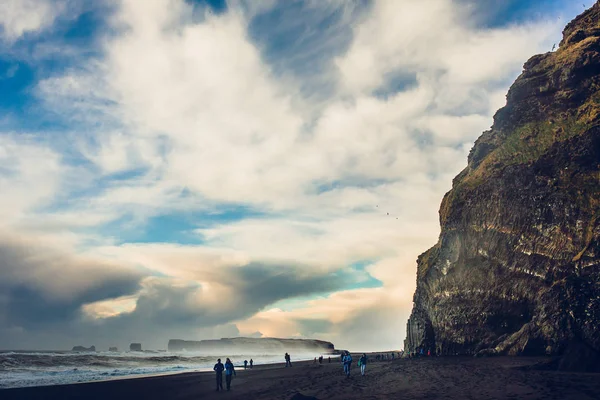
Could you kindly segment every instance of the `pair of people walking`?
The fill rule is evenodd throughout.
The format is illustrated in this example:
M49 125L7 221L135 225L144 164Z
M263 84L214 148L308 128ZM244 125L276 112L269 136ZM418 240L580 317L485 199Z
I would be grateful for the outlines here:
M226 382L226 386L228 391L230 390L232 377L237 375L233 364L228 357L225 364L221 364L221 359L218 359L213 369L216 373L216 384L217 386L216 391L223 390L223 381L222 379L223 371L225 371Z
M350 373L352 362L352 357L349 352L345 352L342 358L342 363L344 368L344 372L349 379ZM361 375L365 376L368 358L364 352L358 360L358 366L360 367Z

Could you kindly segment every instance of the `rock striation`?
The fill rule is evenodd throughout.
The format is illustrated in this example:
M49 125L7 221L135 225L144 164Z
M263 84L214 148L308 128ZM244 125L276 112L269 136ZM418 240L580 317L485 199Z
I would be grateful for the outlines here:
M407 323L406 351L429 350L443 354L516 355L563 355L560 369L600 369L600 212L600 6L597 2L593 7L567 25L558 51L535 56L524 65L524 71L509 90L506 106L496 113L492 127L477 140L468 158L468 166L454 179L452 190L445 195L440 208L441 232L438 243L418 258L417 283L412 313Z
M332 353L335 349L333 343L318 340L298 339L260 338L254 338L239 337L235 338L224 338L216 340L186 341L187 340L173 339L168 341L168 351L200 351L206 354L226 352L233 354L238 349L241 353L236 354L241 354L244 352L259 352L262 354L282 354L286 352L297 353L305 352L328 353Z

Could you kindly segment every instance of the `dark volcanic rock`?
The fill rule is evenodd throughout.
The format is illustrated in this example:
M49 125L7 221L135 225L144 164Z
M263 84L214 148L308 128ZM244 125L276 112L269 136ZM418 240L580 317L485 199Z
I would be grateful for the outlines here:
M131 343L130 346L130 351L142 351L142 345L139 343Z
M118 352L118 348L116 347L109 347L109 351L112 352Z
M173 339L169 340L168 347L168 351L180 351L185 350L202 351L207 354L211 352L220 352L225 351L230 353L236 349L240 349L240 351L258 351L267 354L282 354L286 352L293 352L297 353L305 351L310 352L329 353L334 351L334 346L332 343L318 340L302 339L257 338L237 337L239 338L224 338L217 340L188 341L177 339Z
M595 5L568 25L558 51L533 57L525 64L524 71L511 88L507 97L507 105L495 115L493 128L478 139L470 154L467 168L455 178L452 190L444 196L440 210L441 234L437 244L418 258L417 287L414 297L414 308L407 325L406 350L429 349L445 354L516 355L564 355L561 369L572 369L577 364L598 365L600 348L600 27L600 4Z
M72 351L81 352L95 352L96 350L95 346L92 345L91 347L87 348L83 346L74 346L72 349Z

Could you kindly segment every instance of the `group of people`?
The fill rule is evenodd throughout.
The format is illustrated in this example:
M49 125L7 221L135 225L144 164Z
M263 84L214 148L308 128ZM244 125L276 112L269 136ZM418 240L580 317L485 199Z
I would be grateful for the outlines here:
M422 347L420 347L415 350L416 351L408 352L407 357L410 358L428 357L435 356L439 357L441 354L439 347L437 350L437 353L432 353L431 349L424 350L426 349Z
M324 360L324 358L321 354L318 359L318 363L321 364L323 364ZM317 363L317 359L315 356L313 363L315 364ZM328 363L331 363L331 357L328 357Z
M236 373L234 365L229 358L227 358L225 364L221 363L221 359L218 359L213 369L216 373L216 391L223 390L223 371L225 374L226 388L229 392L231 388L231 382ZM346 377L350 378L350 373L353 360L352 355L347 350L341 353L341 360ZM368 358L364 352L358 359L358 365L361 375L365 377ZM290 353L285 353L285 367L290 367L292 366ZM395 354L393 353L390 355L377 355L376 358L378 360L382 359L395 358ZM252 370L254 362L252 358L250 361L244 360L244 369L247 369L248 365ZM322 364L324 359L322 355L318 359L319 364ZM328 362L331 363L331 356L328 357ZM315 356L314 362L316 365L317 359ZM402 356L399 352L398 357Z
M396 358L396 354L395 352L391 352L391 353L387 354L389 353L377 354L375 357L377 361L393 360ZM403 354L404 354L402 350L401 352L398 352L397 355L398 358L402 358Z

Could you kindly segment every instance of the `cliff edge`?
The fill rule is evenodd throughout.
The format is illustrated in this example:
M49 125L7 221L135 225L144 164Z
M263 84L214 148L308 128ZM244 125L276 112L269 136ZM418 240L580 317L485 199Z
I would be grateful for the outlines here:
M238 337L236 338L224 338L216 340L186 341L187 340L173 339L168 341L168 351L201 351L207 354L214 352L220 352L224 351L229 352L237 350L242 351L250 351L261 352L261 354L282 354L286 352L293 352L298 353L302 352L323 353L333 353L335 349L333 343L318 340L304 339L255 338Z
M558 51L532 57L507 94L507 105L496 113L492 128L478 139L470 153L467 167L454 179L452 190L445 195L440 208L441 233L437 244L418 258L417 283L413 310L407 325L406 351L425 350L445 354L564 355L560 369L599 370L600 358L600 22L600 4L596 4L568 25Z

